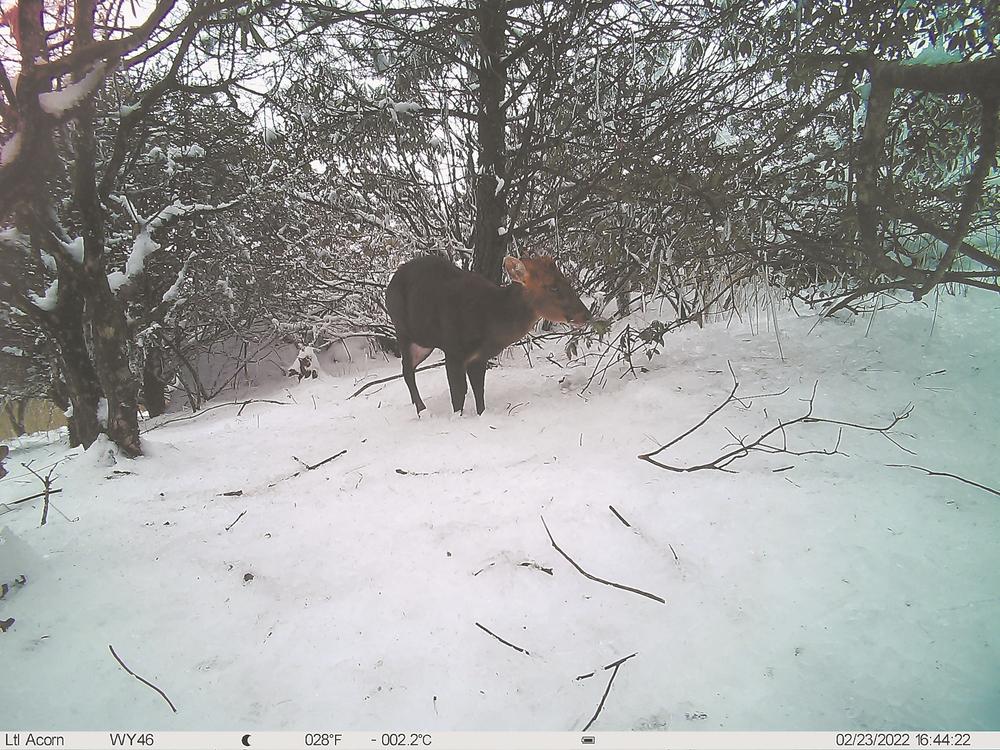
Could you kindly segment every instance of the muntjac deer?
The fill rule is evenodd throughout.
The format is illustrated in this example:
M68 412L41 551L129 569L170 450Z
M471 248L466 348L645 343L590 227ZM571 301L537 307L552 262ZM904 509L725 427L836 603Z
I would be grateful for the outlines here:
M484 383L488 360L525 335L540 318L581 325L590 320L591 314L549 256L521 259L507 256L503 265L513 283L500 288L481 275L461 270L441 257L421 257L403 264L395 273L386 290L387 309L397 332L403 376L418 414L426 408L416 387L415 369L435 349L443 350L454 412L462 412L467 392L466 377L471 385L479 415L485 410Z

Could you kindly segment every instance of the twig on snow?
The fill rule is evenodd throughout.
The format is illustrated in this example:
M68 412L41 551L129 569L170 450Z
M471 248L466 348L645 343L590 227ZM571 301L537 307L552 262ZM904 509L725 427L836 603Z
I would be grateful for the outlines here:
M998 496L1000 496L1000 491L976 482L951 473L935 471L922 467L913 465L895 464L889 464L886 466L897 468L909 468L925 472L928 476L939 476L951 478L978 488Z
M518 563L518 566L525 567L537 570L551 576L554 575L552 568L544 566L539 563L532 561L525 561Z
M347 452L346 448L338 453L331 456L316 464L312 465L304 464L307 471L308 470L314 470L339 457ZM300 460L299 459L293 456L296 460Z
M316 469L337 458L347 453L347 449L343 449L343 450L323 460L316 464L312 465L307 464L300 459L294 456L291 457L305 468L304 469L274 482L268 485L268 487L273 487L279 482L294 478L300 475L305 471L310 471Z
M427 476L432 474L436 474L439 472L421 472L406 470L399 468L395 468L395 473L400 475Z
M666 604L664 599L654 594L636 588L606 580L593 575L587 572L557 545L543 517L540 518L552 545L573 567L585 577L591 580L640 595L658 602L662 604Z
M687 437L700 428L729 404L743 400L735 394L740 386L731 365L729 369L733 378L733 387L726 399L711 411L694 426L654 451L638 455L639 459L666 470L676 472L691 472L701 470L716 470L734 474L728 466L738 460L746 458L754 451L765 453L796 456L813 455L843 455L839 449L843 433L843 428L847 428L879 433L905 452L913 453L902 446L888 434L899 422L907 418L914 407L910 403L885 426L874 426L812 416L818 383L814 383L813 389L807 401L808 406L805 414L787 421L782 421L753 440L738 437L730 431L737 446L708 462L689 466L678 466L656 461L653 457ZM831 449L815 449L795 451L788 448L786 429L799 424L827 424L841 426L835 446ZM781 435L781 445L773 445L766 441L777 433Z
M225 527L225 529L227 532L245 515L247 511L243 510L231 524Z
M346 400L350 400L373 386L393 381L403 377L402 372L401 374L375 380L366 384L348 396ZM434 364L428 365L422 367L416 368L415 372L419 372L437 367L444 366L446 362L442 361Z
M46 525L48 513L50 505L50 497L53 493L52 488L52 476L59 461L55 462L44 477L31 468L31 460L27 463L21 463L21 466L25 468L41 482L43 486L43 492L39 494L44 498L40 526Z
M133 672L122 660L115 651L112 645L109 644L109 649L114 657L125 671L160 694L170 707L174 713L177 713L177 709L167 695L158 687L152 683Z
M604 670L611 669L632 658L637 655L637 651L625 657L623 657L603 667ZM580 675L575 678L577 681L590 678L596 674L596 670L586 674Z
M609 505L609 508L614 515L627 527L631 528L631 524L616 510L613 506Z
M629 656L623 658L603 668L606 670L613 667L613 670L599 704L593 716L583 729L582 731L587 731L597 719L604 706L614 680L620 668L624 662L637 655L634 653Z
M502 643L513 649L526 655L531 655L527 650L513 644L497 635L478 622L475 622L475 625Z
M47 493L41 492L18 500L7 502L6 505L11 506L23 503L42 497ZM49 496L63 492L62 488L49 490Z
M166 420L150 426L140 432L145 433L151 431L172 423L194 419L212 410L228 406L240 406L237 416L241 415L244 408L251 403L265 403L281 405L288 405L288 402L266 399L250 399L243 401L224 402L203 408L193 414Z

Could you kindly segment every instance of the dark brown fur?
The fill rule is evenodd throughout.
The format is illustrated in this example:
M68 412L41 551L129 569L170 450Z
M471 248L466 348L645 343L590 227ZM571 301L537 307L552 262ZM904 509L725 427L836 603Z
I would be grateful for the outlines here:
M425 408L416 386L414 370L435 348L444 351L453 408L459 413L464 405L467 377L475 397L478 415L484 411L484 379L488 360L519 339L542 317L555 322L585 323L591 316L551 258L543 257L520 260L508 257L504 264L514 283L499 287L481 275L461 270L441 257L421 257L401 265L386 288L387 309L396 329L404 378L418 414Z

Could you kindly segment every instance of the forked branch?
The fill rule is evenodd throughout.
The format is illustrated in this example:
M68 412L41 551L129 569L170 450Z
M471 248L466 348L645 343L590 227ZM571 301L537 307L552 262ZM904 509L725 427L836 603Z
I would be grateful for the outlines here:
M790 420L781 421L755 438L739 437L733 434L736 446L708 462L684 466L666 463L653 458L659 454L689 436L707 423L710 419L732 403L741 403L747 399L737 395L740 384L730 364L730 371L733 377L733 386L727 398L695 425L677 437L653 451L638 456L638 458L662 469L675 472L690 472L702 470L715 470L733 473L728 467L736 461L747 458L752 452L798 456L811 455L844 455L839 449L844 429L853 429L879 433L902 450L913 453L902 446L889 434L896 425L911 414L913 406L909 403L899 414L895 414L888 424L882 426L861 424L813 416L815 399L818 382L813 385L805 414ZM823 424L836 425L841 428L834 446L828 449L824 448L801 450L793 450L788 447L787 432L790 428L804 424Z

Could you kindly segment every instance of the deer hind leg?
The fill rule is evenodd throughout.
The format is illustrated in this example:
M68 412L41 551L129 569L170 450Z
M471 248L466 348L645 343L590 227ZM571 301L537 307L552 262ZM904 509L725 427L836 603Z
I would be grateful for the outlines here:
M411 400L415 407L418 415L426 408L417 388L415 377L415 368L426 359L433 350L419 345L410 341L401 339L399 343L402 362L402 368L403 376L411 396Z
M484 384L487 365L486 361L480 362L472 362L467 365L467 374L470 385L475 398L477 414L480 415L485 411L484 390Z

